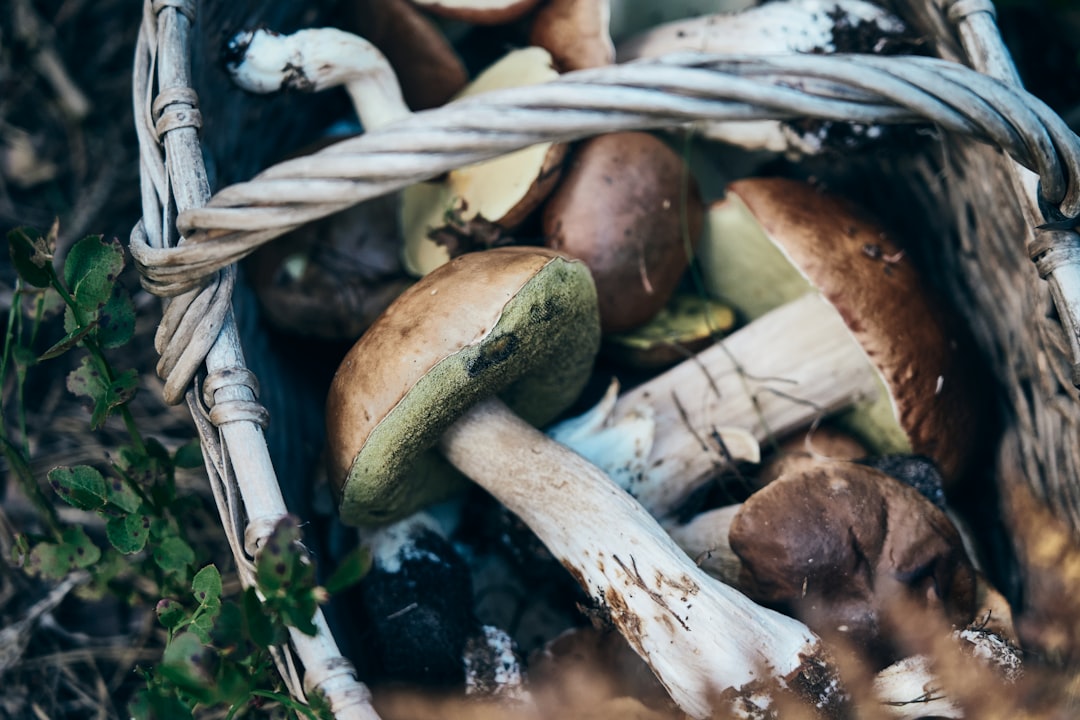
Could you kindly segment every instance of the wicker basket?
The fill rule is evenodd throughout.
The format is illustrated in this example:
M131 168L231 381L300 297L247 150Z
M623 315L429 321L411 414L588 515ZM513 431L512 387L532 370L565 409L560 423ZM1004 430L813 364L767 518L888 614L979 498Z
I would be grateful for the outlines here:
M1080 381L1080 239L1067 219L1080 216L1080 140L1049 109L1023 91L996 27L990 0L893 0L893 9L932 41L939 58L829 57L670 57L628 70L620 66L582 71L526 93L505 90L418 114L394 127L335 144L319 152L319 158L334 157L333 174L302 158L273 166L251 179L211 193L199 135L202 120L190 70L196 0L146 0L134 71L134 99L141 152L143 219L132 232L131 247L149 289L167 299L157 342L167 402L186 402L199 429L211 483L243 583L253 583L253 553L286 509L268 454L263 430L267 417L257 398L258 383L246 366L231 308L236 262L270 239L318 218L465 164L496 156L540 141L569 140L622 129L660 129L702 120L803 117L842 120L861 117L882 122L933 121L945 132L939 155L902 161L909 196L933 217L950 223L932 248L938 270L966 317L1000 384L1006 418L995 475L997 489L1027 488L1073 528L1080 529L1080 405L1074 383ZM357 682L320 613L315 638L295 631L277 659L290 690L299 699L312 687L326 693L338 717L375 717L365 687Z

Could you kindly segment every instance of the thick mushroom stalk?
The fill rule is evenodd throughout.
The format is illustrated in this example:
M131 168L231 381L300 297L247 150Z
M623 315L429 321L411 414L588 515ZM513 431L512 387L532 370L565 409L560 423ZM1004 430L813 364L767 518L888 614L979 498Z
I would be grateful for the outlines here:
M856 52L882 54L897 46L904 47L909 32L900 19L875 4L858 0L779 0L737 12L717 13L656 25L616 44L616 60L622 62L683 52L750 54L821 53ZM706 123L701 128L702 136L755 150L816 154L840 142L845 146L861 136L868 140L881 135L881 128L849 127L833 141L826 125L819 125L810 131L789 122L771 121Z
M786 435L833 413L873 454L911 452L927 455L940 465L947 485L958 481L972 457L980 421L978 409L983 399L975 390L976 376L966 362L962 342L952 334L946 311L925 291L911 263L903 259L880 226L806 184L777 178L733 182L724 206L745 205L737 221L720 227L716 208L710 216L710 235L701 244L707 287L753 320L709 349L621 395L610 413L611 425L648 408L657 428L642 472L626 486L656 517L669 517L696 490L731 463L724 428L743 428L761 442ZM619 466L619 459L593 459L604 467Z
M562 563L653 670L675 702L692 717L707 717L720 708L714 702L723 695L737 698L736 707L767 709L771 704L768 687L775 680L817 705L839 705L842 700L819 640L799 622L759 606L696 568L647 511L596 467L520 419L498 400L487 400L469 410L443 434L438 447L452 464L488 491L526 523Z
M467 254L435 270L405 292L351 349L334 380L327 406L332 480L338 489L343 520L354 523L385 522L409 512L437 479L429 462L418 471L413 462L437 444L445 458L520 516L565 566L643 658L682 709L697 718L733 705L751 717L763 717L778 683L821 708L836 708L843 698L820 641L802 623L760 606L696 568L650 514L601 470L537 430L581 391L600 343L595 288L585 265L541 248L516 247ZM569 396L552 404L552 395L561 390Z
M233 38L229 45L230 60L227 67L234 81L249 92L268 93L286 89L317 91L340 85L344 86L366 131L383 127L411 114L404 100L396 75L383 54L364 38L333 28L303 29L287 36L262 29L242 32Z
M602 408L609 416L596 425L635 429L636 444L620 442L608 449L601 444L596 451L571 439L567 440L604 468L632 468L619 474L621 484L657 518L669 517L697 489L734 461L758 461L757 443L786 434L834 412L878 396L881 385L863 350L855 342L839 314L817 294L807 294L765 315L692 358L621 395L613 404ZM651 436L639 424L644 413L653 420ZM561 429L552 428L557 437L565 437Z

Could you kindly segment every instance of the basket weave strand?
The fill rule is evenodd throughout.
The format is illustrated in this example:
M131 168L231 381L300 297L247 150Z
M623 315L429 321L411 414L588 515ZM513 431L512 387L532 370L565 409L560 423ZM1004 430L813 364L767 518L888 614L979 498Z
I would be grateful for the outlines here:
M222 189L204 206L181 211L177 225L187 241L180 247L161 252L135 240L131 248L151 290L166 297L189 289L211 273L239 260L273 237L357 203L467 164L481 161L539 142L571 140L600 132L685 126L704 121L810 118L876 123L927 122L997 144L1019 163L1041 176L1043 200L1063 218L1080 215L1080 147L1075 136L1043 103L1021 90L948 62L929 58L854 58L846 56L817 56L722 58L682 55L658 61L575 72L545 86L496 92L418 114L395 126L332 145L314 155L277 164L250 180ZM852 89L863 100L851 101Z

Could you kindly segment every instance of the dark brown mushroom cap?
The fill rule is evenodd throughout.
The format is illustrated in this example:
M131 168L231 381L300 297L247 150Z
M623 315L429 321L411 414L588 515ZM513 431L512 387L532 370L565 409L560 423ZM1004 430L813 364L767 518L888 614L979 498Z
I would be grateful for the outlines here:
M403 293L347 353L333 381L326 406L330 480L338 495L342 519L349 524L385 523L404 516L449 491L431 465L433 453L425 453L460 415L479 400L495 395L528 422L538 426L551 421L575 400L586 382L600 344L595 288L586 265L545 248L507 247L464 255L434 270Z
M892 662L895 638L891 633L890 614L899 607L920 608L941 613L947 621L962 627L972 620L975 607L975 573L957 531L946 515L917 491L879 471L851 462L823 461L816 466L786 473L748 499L733 519L728 539L732 549L744 564L741 580L748 595L759 602L788 607L814 631L826 637L843 637L883 665Z
M981 394L976 391L976 375L953 326L946 321L949 312L923 286L910 259L903 256L881 227L849 204L802 182L776 178L758 178L732 182L727 191L743 201L769 237L808 280L836 308L881 375L894 401L897 419L909 438L912 452L928 455L938 463L945 477L951 481L959 477L971 458L979 434Z
M412 110L417 111L441 106L466 85L469 77L463 62L451 44L434 22L407 0L350 0L341 4L343 19L342 29L361 35L377 47L392 65L400 83L404 99Z
M608 28L609 9L607 0L547 0L537 11L532 19L529 38L531 44L545 48L550 52L557 68L561 72L604 66L614 63L615 52Z
M521 17L533 8L540 0L411 0L415 4L433 14L450 19L479 24L501 24L511 22Z
M412 281L401 267L396 195L372 199L329 217L304 226L263 246L245 261L253 286L269 321L286 332L330 340L354 341Z
M605 333L625 331L647 322L667 303L688 263L688 254L700 238L705 215L698 189L680 155L655 136L640 131L603 134L578 145L558 187L548 199L543 215L543 230L547 246L583 260L593 273L599 297L602 327Z

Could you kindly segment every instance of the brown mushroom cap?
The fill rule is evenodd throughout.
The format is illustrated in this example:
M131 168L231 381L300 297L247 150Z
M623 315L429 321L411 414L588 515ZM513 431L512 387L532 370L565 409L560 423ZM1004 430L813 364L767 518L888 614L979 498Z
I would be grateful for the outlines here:
M599 297L602 327L605 333L625 331L648 321L667 303L688 263L688 254L699 240L703 223L703 206L695 183L680 155L655 136L641 132L621 132L597 136L582 143L575 151L558 187L547 201L542 217L546 245L584 261L593 273Z
M304 226L262 247L246 260L254 288L269 321L286 332L330 340L355 340L412 281L401 268L397 219L397 198L393 195L372 199L322 220Z
M417 111L441 106L466 85L469 78L463 62L449 41L432 21L407 0L351 0L342 5L343 29L364 36L384 54L394 69L402 89L403 96L410 108Z
M615 51L608 29L610 9L610 0L547 0L533 17L530 33L530 43L546 49L550 52L558 70L562 72L613 64L615 57Z
M813 288L834 306L878 371L889 396L889 405L877 409L880 414L895 416L904 438L873 438L859 432L875 452L915 452L934 458L948 481L955 481L969 462L979 435L981 395L974 390L977 381L946 311L922 286L914 266L879 226L849 204L821 192L807 183L777 178L740 180L729 185L727 198L713 208L709 222L726 203L742 204L775 249L745 249L736 231L710 227L710 238L702 243L701 256L711 291L752 318ZM891 417L877 422L875 432L891 423Z
M594 286L585 265L544 248L508 247L464 255L438 268L404 292L348 352L333 380L327 404L330 480L340 500L341 517L350 524L383 523L399 518L453 490L440 482L434 453L426 452L468 407L495 394L525 421L542 426L575 401L587 380L600 342Z
M432 239L431 233L448 225L448 214L454 214L465 227L474 222L483 230L510 231L521 223L542 203L558 182L566 149L565 143L539 143L487 161L452 170L439 180L409 186L402 191L401 219L403 239L402 258L406 270L419 277L450 259L449 249ZM547 51L538 47L526 47L509 52L478 75L456 98L463 98L495 90L548 82L558 77Z
M804 430L782 439L774 453L761 463L755 481L756 487L763 487L787 472L807 463L813 464L825 460L837 460L850 461L865 457L869 454L865 446L851 434L830 424L825 424L810 430Z
M499 24L511 22L521 17L535 6L540 0L412 0L415 4L436 15L475 24Z
M843 636L883 666L893 660L895 638L888 636L889 615L899 604L939 611L948 621L962 627L973 619L976 575L958 533L945 514L915 490L871 467L840 461L824 461L817 466L786 474L748 498L733 520L728 538L732 549L744 564L741 583L750 597L767 604L782 604L792 609L812 629L828 637Z

